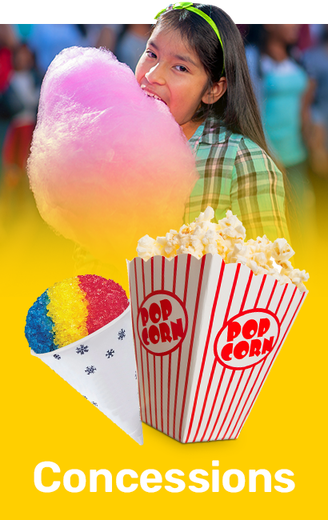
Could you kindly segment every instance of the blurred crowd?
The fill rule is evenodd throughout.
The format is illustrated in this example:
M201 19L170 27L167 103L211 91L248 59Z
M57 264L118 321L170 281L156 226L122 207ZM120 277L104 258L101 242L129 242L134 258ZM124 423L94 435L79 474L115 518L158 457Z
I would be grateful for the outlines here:
M316 232L318 237L327 239L328 195L328 25L267 24L263 25L238 25L244 39L247 59L262 118L265 133L273 156L284 172L288 194L288 205L292 242L298 242L308 247ZM72 46L104 47L112 51L120 61L126 63L134 70L140 56L144 50L150 28L147 24L124 25L112 24L87 25L61 24L0 24L0 231L11 226L14 221L20 218L29 191L26 173L26 164L36 120L41 83L44 75L53 58L64 48Z

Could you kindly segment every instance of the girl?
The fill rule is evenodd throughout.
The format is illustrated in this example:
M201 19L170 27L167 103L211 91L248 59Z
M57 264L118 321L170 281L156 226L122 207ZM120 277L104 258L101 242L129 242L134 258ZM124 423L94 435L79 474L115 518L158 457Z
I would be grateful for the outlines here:
M285 199L283 177L269 155L248 71L242 38L237 27L226 13L214 6L181 2L168 8L157 15L158 20L147 43L146 49L136 68L137 81L147 94L162 100L166 104L187 138L196 156L196 162L199 178L186 205L185 222L190 222L210 205L214 208L216 219L222 219L229 208L241 219L247 231L248 239L266 234L272 241L279 236L289 240L284 209Z

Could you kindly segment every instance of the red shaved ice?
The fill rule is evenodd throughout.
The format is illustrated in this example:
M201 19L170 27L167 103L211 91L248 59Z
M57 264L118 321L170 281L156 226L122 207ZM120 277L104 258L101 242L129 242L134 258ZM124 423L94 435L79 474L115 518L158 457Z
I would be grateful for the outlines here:
M108 323L120 316L127 307L129 303L124 289L117 283L112 280L108 280L102 277L94 275L78 275L80 288L85 292L85 296L88 303L88 314L86 323L89 335Z

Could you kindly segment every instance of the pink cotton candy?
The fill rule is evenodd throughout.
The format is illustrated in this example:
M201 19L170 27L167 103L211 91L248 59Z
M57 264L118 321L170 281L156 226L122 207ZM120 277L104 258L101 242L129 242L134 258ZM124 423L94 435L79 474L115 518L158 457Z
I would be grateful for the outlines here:
M103 49L73 47L64 50L53 60L47 72L42 85L37 125L34 134L28 166L30 183L41 215L48 224L67 238L72 239L85 247L98 258L106 262L134 257L138 239L146 234L153 236L164 234L170 228L181 228L184 211L184 206L197 178L194 159L184 136L164 103L149 97L142 91L129 67L117 61L111 53Z

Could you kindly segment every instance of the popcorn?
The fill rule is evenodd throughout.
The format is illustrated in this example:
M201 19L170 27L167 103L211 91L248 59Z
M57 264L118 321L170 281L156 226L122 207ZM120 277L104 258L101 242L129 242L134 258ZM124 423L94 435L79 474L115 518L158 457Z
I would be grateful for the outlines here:
M296 317L307 295L304 283L309 277L307 273L293 268L290 259L295 253L285 239L279 238L272 243L266 236L246 241L246 231L239 219L230 211L218 223L212 222L215 212L209 206L195 221L154 239L147 235L140 240L137 247L138 257L128 263L131 308L139 386L141 417L144 422L182 443L202 442L237 438Z
M155 240L147 235L144 236L144 237L139 240L138 245L140 253L141 256L146 260L153 256L159 255L161 254L161 250Z
M226 263L240 263L247 266L257 275L269 275L274 277L280 284L289 283L295 284L302 293L306 290L304 284L309 278L309 274L298 269L294 269L289 259L294 255L294 251L284 238L278 238L273 243L265 236L245 241L246 231L239 218L228 209L226 217L216 223L212 222L214 211L211 207L207 207L191 224L182 226L179 231L172 230L163 237L152 238L147 235L139 240L137 248L137 255L145 260L157 255L171 259L180 254L190 254L198 259L207 254L219 254Z

